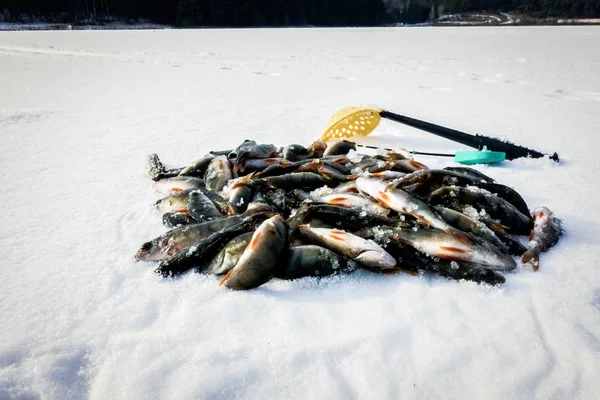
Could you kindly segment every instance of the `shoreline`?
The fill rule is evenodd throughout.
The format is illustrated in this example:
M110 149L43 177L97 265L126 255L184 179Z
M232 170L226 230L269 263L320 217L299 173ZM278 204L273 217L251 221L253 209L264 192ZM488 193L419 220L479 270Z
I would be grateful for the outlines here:
M107 24L101 24L95 25L91 24L81 25L65 23L46 22L28 23L18 23L0 22L0 32L13 31L37 31L60 30L165 30L176 29L180 30L191 29L249 29L272 28L349 28L358 27L362 28L377 27L488 27L517 26L596 26L600 25L600 18L567 19L563 18L549 18L539 19L521 16L490 14L479 13L471 15L445 15L436 20L413 24L399 24L375 26L315 26L309 25L287 26L256 26L240 27L218 26L189 26L183 27L150 23L131 24L115 22Z

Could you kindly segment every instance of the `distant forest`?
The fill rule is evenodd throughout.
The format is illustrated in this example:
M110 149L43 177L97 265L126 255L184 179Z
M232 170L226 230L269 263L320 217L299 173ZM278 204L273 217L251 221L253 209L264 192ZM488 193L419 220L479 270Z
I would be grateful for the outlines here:
M400 23L418 23L434 19L443 14L479 11L496 11L520 13L537 18L555 17L580 18L600 18L600 0L0 0L0 22L56 22L88 24L116 21L136 22L142 20L156 23L179 26L236 27L263 26L376 26Z

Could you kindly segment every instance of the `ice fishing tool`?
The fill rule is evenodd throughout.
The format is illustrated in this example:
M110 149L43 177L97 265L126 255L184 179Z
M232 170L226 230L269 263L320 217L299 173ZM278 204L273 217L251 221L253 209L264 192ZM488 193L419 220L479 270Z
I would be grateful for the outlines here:
M466 164L496 163L506 159L511 160L524 157L541 158L548 155L537 151L495 138L479 135L473 135L420 120L397 114L382 109L357 107L345 107L334 114L320 140L326 141L336 138L348 138L356 136L366 136L374 130L383 118L413 127L477 149L479 151L461 151L451 154L432 153L412 151L411 154L454 157L456 162ZM549 158L557 162L561 161L555 152ZM374 148L373 146L363 146Z

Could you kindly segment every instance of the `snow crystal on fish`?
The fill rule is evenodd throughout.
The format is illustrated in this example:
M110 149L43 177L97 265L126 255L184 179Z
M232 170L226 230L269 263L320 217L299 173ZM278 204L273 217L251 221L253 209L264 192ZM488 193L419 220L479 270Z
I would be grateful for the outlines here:
M356 150L352 149L346 155L349 160L353 163L358 163L363 160L364 155L358 153Z
M313 200L317 200L323 197L334 193L333 189L327 186L323 186L321 187L316 189L310 192L309 195Z

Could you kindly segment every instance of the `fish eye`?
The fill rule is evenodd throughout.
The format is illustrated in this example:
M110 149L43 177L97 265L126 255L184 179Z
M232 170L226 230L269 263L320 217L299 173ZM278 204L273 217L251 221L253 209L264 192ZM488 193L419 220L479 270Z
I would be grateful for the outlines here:
M147 251L151 250L153 246L151 242L146 242L141 246L141 250L143 251Z

